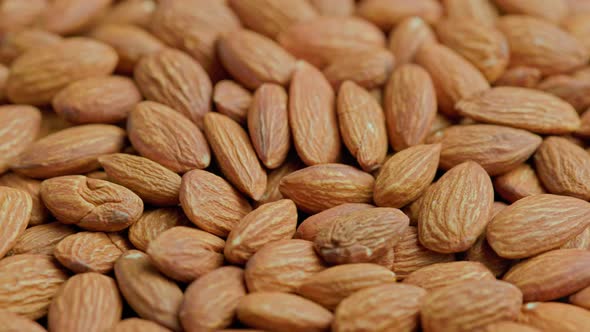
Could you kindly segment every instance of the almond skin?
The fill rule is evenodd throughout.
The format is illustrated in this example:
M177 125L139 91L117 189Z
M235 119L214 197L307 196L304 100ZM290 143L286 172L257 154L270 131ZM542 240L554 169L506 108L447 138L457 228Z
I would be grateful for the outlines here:
M217 269L203 276L189 286L185 292L184 298L179 315L183 328L187 331L194 331L204 329L219 329L227 327L231 324L234 319L238 302L242 297L246 295L246 290L243 279L244 271L238 267L226 266Z
M210 111L212 88L211 80L201 65L186 54L177 50L169 49L165 49L142 58L135 67L134 77L143 95L148 99L168 106L186 117L202 128L203 116Z
M564 100L570 104L580 113L585 111L590 105L590 98L588 95L590 92L590 80L586 78L576 77L575 74L571 76L565 75L557 75L551 76L545 79L537 85L537 89L541 90L554 95Z
M59 221L66 224L74 224L85 229L95 231L118 231L126 228L135 222L141 215L143 211L143 201L129 189L107 181L93 179L82 176L75 175L52 178L44 181L41 186L41 196L46 206Z
M266 175L257 158L254 149L251 144L247 133L240 125L228 117L218 113L208 113L204 119L204 132L222 172L229 181L238 189L254 200L258 200L262 195L266 189L267 179Z
M404 19L392 29L389 39L389 48L394 56L396 66L399 66L413 62L416 54L420 48L425 43L435 41L435 36L428 23L421 18L416 16L412 16Z
M44 137L30 145L19 157L12 167L14 171L29 177L40 178L49 178L63 175L84 173L95 170L99 167L97 159L101 155L118 152L123 149L125 138L125 131L115 126L98 124L91 124L64 129Z
M294 237L310 241L314 241L315 238L324 225L328 224L332 218L347 214L354 211L373 208L375 206L365 203L345 203L325 210L309 217L299 224L297 231Z
M109 332L170 332L171 330L167 328L152 321L144 319L136 318L128 318L121 321L114 326Z
M411 285L388 283L383 285L367 288L356 292L342 301L335 311L335 316L332 325L333 331L338 332L349 332L361 330L374 331L382 331L394 329L401 332L408 332L415 331L419 325L419 314L421 304L427 292L421 288Z
M590 315L588 311L578 307L564 303L550 302L543 303L539 302L532 302L524 305L518 320L526 324L537 328L542 331L557 331L570 332L584 330L590 323Z
M486 170L491 176L505 173L515 168L526 161L541 144L542 138L527 131L502 126L473 124L475 125L461 125L451 126L432 136L429 141L441 143L440 162L440 167L444 169L450 169L462 163L470 160L476 162Z
M502 279L519 287L524 295L524 300L528 302L533 301L548 301L553 300L570 295L590 285L590 252L584 249L557 249L542 254L524 261L514 266L505 275Z
M476 262L457 261L455 262L445 262L432 264L421 268L411 273L405 278L403 282L421 287L429 291L447 287L452 287L463 284L470 281L495 280L494 276L483 264Z
M416 62L429 72L435 87L439 107L444 114L452 116L456 116L455 104L460 100L470 96L489 89L489 85L483 74L470 63L454 51L447 47L436 43L429 43L422 46L417 54Z
M348 203L370 203L372 199L374 180L370 174L361 171L351 166L340 164L323 164L305 168L294 172L284 177L281 181L279 188L281 192L284 196L293 200L299 209L312 213L316 213L341 204Z
M54 249L62 239L76 232L76 230L71 226L63 224L59 222L51 222L51 223L39 225L27 228L18 238L17 241L8 253L8 255L29 254L38 254L53 255Z
M386 82L393 68L394 62L394 56L386 49L380 50L376 49L371 51L350 54L335 60L328 65L323 71L326 78L337 91L342 83L349 80L367 89L379 88Z
M115 280L109 277L96 273L86 273L73 276L67 281L53 299L49 308L48 323L50 331L78 331L82 330L92 332L98 332L109 329L121 320L123 305ZM99 320L95 319L100 316Z
M195 168L203 169L209 165L211 157L208 145L204 135L195 124L165 105L154 102L145 101L138 104L130 114L127 123L127 128L132 145L141 155L158 163L177 173L183 173Z
M453 20L473 19L489 26L494 26L499 15L497 9L492 1L488 0L473 0L469 1L459 0L444 0L443 2L447 17Z
M249 326L272 331L309 332L318 332L328 330L333 317L332 313L317 304L296 295L276 292L259 292L248 294L239 301L237 308L237 316L239 320Z
M291 135L290 133L287 103L288 96L284 88L279 85L267 83L261 85L255 92L248 110L247 118L248 130L252 144L261 162L269 169L274 169L280 166L285 160L291 146Z
M534 158L539 178L548 192L555 194L571 196L586 200L590 200L590 156L584 149L569 141L560 137L550 137L545 139L543 143L537 151Z
M8 65L15 59L30 49L34 48L51 46L59 43L62 39L59 35L37 28L27 28L12 32L5 35L3 40L0 44L0 62L4 63ZM41 1L46 2L46 0L42 0Z
M104 77L93 77L77 81L69 85L54 96L52 102L53 110L68 121L76 124L93 123L117 123L126 119L128 114L142 99L140 92L132 80L121 76L108 76Z
M0 135L0 168L0 175L8 170L22 152L26 150L39 134L41 123L41 113L36 107L21 105L5 105L0 107L0 123L2 123L3 129Z
M72 82L88 77L109 75L114 70L118 59L116 52L109 45L87 38L78 37L67 39L51 47L30 50L17 58L11 65L11 71L6 86L6 94L13 103L40 105L48 104L56 93Z
M0 21L2 22L0 25L0 35L3 35L8 32L15 31L32 24L43 12L48 7L48 0L34 0L27 3L24 3L18 0L5 0L0 8Z
M481 331L484 332L539 332L541 331L531 326L526 325L518 323L511 321L500 321L498 322L492 323L485 326Z
M295 204L290 200L284 199L277 201L261 205L243 218L231 231L228 236L224 251L225 258L229 261L235 264L245 264L249 258L266 244L274 241L291 239L295 231L297 223L297 210Z
M354 211L344 215L333 218L329 224L323 225L314 241L316 250L321 257L330 264L338 264L371 262L393 248L400 240L409 223L408 217L399 210L392 208L375 208L364 210Z
M79 232L68 236L61 240L55 248L53 254L60 263L67 268L75 273L94 272L106 274L112 270L115 262L121 255L123 251L113 243L112 239L105 233L99 232Z
M0 309L0 324L6 332L16 332L20 331L39 332L47 332L47 330L39 324L32 320L11 312L5 309Z
M512 262L511 260L501 257L495 252L489 244L486 238L486 234L482 234L474 244L469 248L465 254L465 258L467 261L478 262L484 265L497 277L503 275L509 268ZM497 202L493 203L496 205Z
M425 332L447 331L451 332L472 331L497 321L508 320L515 320L518 316L522 302L522 293L514 286L505 282L493 280L467 281L451 287L447 287L430 292L425 297L421 309L421 317L422 327Z
M542 74L540 70L536 68L532 67L520 66L509 68L495 81L495 86L510 86L526 88L535 88L540 81Z
M153 204L158 206L175 205L179 204L179 193L181 182L181 177L177 174L157 163L145 158L128 154L113 154L100 157L99 162L108 175L109 180L124 186L134 192L147 203Z
M151 263L149 257L145 254L136 250L130 250L123 254L117 261L115 265L115 276L121 292L126 301L140 317L153 321L177 332L181 330L178 314L182 302L183 294L178 285L161 275Z
M362 2L357 8L357 14L378 26L382 29L387 30L399 23L401 19L410 16L416 16L420 17L429 23L433 23L439 20L442 14L442 6L437 1L431 0L408 1L402 0L368 0Z
M340 156L341 146L335 107L335 96L331 86L321 72L312 66L304 62L298 62L295 69L289 91L289 121L296 151L303 162L308 165L336 162Z
M400 208L415 200L422 195L432 182L437 171L441 146L440 144L433 144L429 145L418 145L411 147L399 152L387 160L376 178L373 197L376 205L389 207Z
M567 1L561 0L551 0L540 3L529 0L496 0L495 3L503 12L510 14L520 14L532 16L558 24L563 20L568 13L568 6Z
M0 189L0 222L1 226L0 231L0 259L5 256L8 251L16 244L19 238L24 232L28 224L31 217L32 205L32 200L30 195L26 192L22 190L2 186Z
M310 2L312 5L320 15L329 16L348 16L354 14L355 0L334 1L336 0L311 0Z
M199 170L194 170L185 174L182 179L180 191L180 199L181 205L188 218L196 225L200 228L208 232L222 237L226 237L234 226L246 215L250 212L252 208L246 199L224 179L212 173Z
M257 206L267 203L279 200L283 198L283 196L279 190L280 180L281 182L282 178L301 168L303 165L299 159L292 155L292 156L285 161L282 166L269 172L267 178L267 186L265 192L262 196L254 205Z
M580 125L580 120L574 108L569 104L558 98L547 93L530 89L514 87L496 87L472 96L460 101L456 106L459 113L476 121L481 122L509 126L522 129L541 134L565 134L576 130Z
M268 291L293 292L304 283L306 279L326 268L323 261L318 257L314 250L313 242L296 239L297 240L284 240L268 243L254 254L249 260L245 269L245 279L249 292L266 292Z
M143 27L147 27L149 23L156 6L154 0L125 0L113 4L110 8L100 19L100 23L105 23L132 24Z
M425 192L418 219L418 226L420 242L428 249L443 253L461 252L468 249L476 241L478 236L483 232L488 221L494 197L493 187L489 177L483 168L474 162L468 161L454 167L446 173L432 186Z
M432 80L427 72L419 66L411 64L407 64L397 68L391 76L385 89L384 106L388 129L388 133L391 146L397 151L422 143L430 131L437 112L437 102L436 95Z
M330 310L334 310L342 300L359 290L388 283L394 283L396 279L395 274L386 268L376 264L360 263L358 264L347 264L329 268L314 275L309 278L298 288L297 293L308 299L325 307Z
M576 236L567 241L567 242L559 248L563 249L590 249L590 227L588 227Z
M149 243L164 231L175 226L188 225L189 221L180 208L161 208L156 210L145 211L142 215L129 229L128 237L132 244L138 249L145 252L147 250Z
M242 125L246 123L249 108L252 102L252 93L237 83L231 80L223 80L216 83L213 92L213 101L218 112L231 118Z
M91 0L84 3L73 0L57 0L50 3L39 19L38 25L45 30L64 35L73 34L82 32L110 6L112 0Z
M58 291L60 286L68 279L68 275L57 265L51 256L43 255L22 254L5 258L0 261L0 282L4 285L10 285L10 287L4 287L0 289L0 307L13 313L35 320L45 316L48 310L51 300Z
M586 309L590 309L590 286L589 286L574 294L569 297L569 302L575 305Z
M147 252L150 257L153 264L163 273L173 279L183 282L190 282L211 271L219 267L223 264L223 248L226 242L213 235L203 231L183 226L175 226L163 232L150 242Z
M510 171L494 179L494 189L501 197L509 202L514 202L522 198L533 195L546 193L545 192L535 171L529 164L523 164Z

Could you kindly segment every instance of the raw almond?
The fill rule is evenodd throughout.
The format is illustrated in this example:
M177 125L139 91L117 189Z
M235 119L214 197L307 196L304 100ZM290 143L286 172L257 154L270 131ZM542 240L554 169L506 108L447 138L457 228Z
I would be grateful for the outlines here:
M472 281L491 280L495 280L494 276L483 264L476 262L456 261L458 262L444 262L428 265L418 269L408 275L402 282L418 286L430 291L447 287L454 287Z
M425 43L434 42L436 38L428 23L421 18L416 16L412 16L401 20L399 24L394 27L390 34L389 41L389 48L394 56L396 66L400 66L409 63L413 62L416 54L420 48Z
M280 182L282 178L301 168L303 166L299 159L295 158L288 158L282 165L282 166L269 172L267 178L267 186L265 192L259 200L255 202L255 206L279 200L283 198L283 197L279 189Z
M526 88L535 88L540 81L542 75L540 70L533 67L518 66L516 67L509 68L493 83L497 86L510 86Z
M540 2L532 0L495 0L496 5L504 12L510 14L520 14L532 16L558 24L563 20L568 13L568 8L567 1L561 0L551 0Z
M18 237L17 241L8 253L8 255L29 254L38 254L53 255L54 249L62 239L77 232L72 226L66 225L59 222L51 222L51 223L34 226L27 229Z
M511 321L505 320L507 321L500 321L486 325L481 331L484 332L539 332L541 331L531 326Z
M310 2L316 10L320 15L329 16L349 16L353 14L355 7L355 0L311 0Z
M251 144L247 133L240 125L228 117L218 113L208 113L204 119L204 132L222 172L229 181L239 190L254 200L258 200L262 195L266 188L267 177L257 158L255 151Z
M217 111L231 118L235 121L241 124L245 124L247 117L249 108L252 102L252 94L246 89L237 83L231 80L223 80L216 83L213 92L213 101Z
M9 69L5 66L1 64L0 65L0 101L2 101L5 99L4 94L5 96L5 92L4 92L7 79L8 79L9 73Z
M563 303L551 302L542 303L542 302L527 303L523 307L518 320L528 325L535 327L542 331L568 332L583 331L590 323L590 315L589 311L575 306Z
M364 203L345 203L325 210L309 217L299 224L294 238L298 238L310 241L314 241L317 234L332 218L347 214L354 211L372 208L375 206Z
M466 19L470 19L478 21L488 26L494 26L499 15L497 9L492 0L472 0L468 1L460 0L443 0L445 11L446 9L446 14L450 19L458 21Z
M86 0L83 3L75 0L55 0L50 3L39 19L37 25L45 30L64 35L69 35L82 32L91 25L112 2L112 0Z
M35 139L39 133L41 122L41 112L35 107L23 105L5 105L0 107L0 123L2 123L3 130L0 133L0 174L4 173L18 157Z
M41 29L33 28L28 28L16 31L15 31L6 35L0 44L0 62L7 64L10 64L15 59L27 51L32 48L38 48L51 46L59 43L62 39L61 37L53 33Z
M0 324L3 328L5 332L17 332L21 331L36 332L48 332L45 328L33 320L24 317L20 315L16 314L4 309L0 309Z
M559 248L563 249L590 249L590 227L587 227L587 228L576 236L567 241L567 242Z
M48 0L34 0L24 3L19 0L5 0L0 7L0 35L3 35L8 32L19 30L35 22L35 21L43 12L48 7Z
M41 183L41 196L46 206L59 221L66 224L74 224L82 228L93 231L117 231L127 228L139 218L143 211L143 202L136 194L124 187L107 181L88 178L84 176L75 175L51 178Z
M211 158L208 144L201 130L193 123L167 106L155 102L145 101L138 104L130 114L127 123L127 129L129 133L129 138L133 146L141 155L158 163L177 173L183 173L196 168L202 169L208 166Z
M142 251L146 251L150 242L160 234L166 230L176 226L188 225L189 221L184 214L179 208L162 208L154 210L145 211L142 215L129 229L128 238L136 248Z
M587 287L574 294L569 297L569 301L570 303L583 308L588 309L590 310L590 286Z
M478 262L484 265L497 277L503 275L509 268L512 262L511 260L501 257L497 254L489 244L486 238L486 234L482 234L474 244L469 248L465 254L465 260L474 262Z
M170 332L171 330L167 328L152 321L144 319L136 318L128 318L121 321L114 326L109 332Z
M1 186L0 191L0 259L5 256L8 251L16 244L19 238L24 232L28 224L31 217L32 205L32 200L30 195L26 192L22 190Z
M101 232L79 232L70 235L61 240L53 250L53 254L60 263L67 268L75 273L96 272L105 274L112 271L115 262L121 255L123 251L113 243L112 239L105 233Z
M504 275L503 280L518 286L524 295L524 300L528 302L533 301L548 301L558 299L564 296L568 296L590 285L590 251L583 249L559 249L550 251L524 261L514 266Z
M439 20L442 15L442 7L439 2L432 0L418 0L414 1L400 0L365 0L357 8L357 14L385 30L389 30L393 26L397 24L404 18L410 16L416 16L420 17L429 23L433 23Z
M122 0L112 5L108 11L101 16L100 23L107 24L111 23L120 24L132 24L143 27L148 27L153 13L156 7L156 4L154 0Z
M178 285L161 275L151 263L149 257L145 254L136 250L130 250L123 254L117 261L115 265L115 275L120 291L127 302L140 317L153 321L166 327L174 331L181 331L178 315L182 301L183 294Z
M0 177L0 186L10 187L28 192L32 199L32 208L31 217L28 224L29 226L33 226L45 223L48 218L48 212L40 197L40 181L19 175L20 174L9 172Z
M359 85L367 89L378 88L382 86L387 80L393 68L394 62L394 58L390 51L386 49L381 50L377 49L371 51L355 53L347 55L330 63L323 71L323 73L332 86L337 90L343 82L350 80Z
M585 111L590 105L590 80L585 78L579 78L574 75L570 76L566 75L555 75L546 78L535 87L538 89L554 95L562 99L570 104L580 113Z
M546 193L540 182L534 169L529 164L523 164L510 171L494 179L494 186L495 190L501 197L509 202L514 202L522 198L533 195Z
M575 11L570 11L571 15L567 16L562 23L563 28L566 30L579 40L586 48L586 49L590 49L590 38L588 38L588 33L590 30L590 24L587 22L590 17L589 13L579 13Z
M63 285L53 299L49 308L48 325L50 331L78 331L99 332L109 329L121 320L123 305L115 280L110 277L91 272L73 276Z

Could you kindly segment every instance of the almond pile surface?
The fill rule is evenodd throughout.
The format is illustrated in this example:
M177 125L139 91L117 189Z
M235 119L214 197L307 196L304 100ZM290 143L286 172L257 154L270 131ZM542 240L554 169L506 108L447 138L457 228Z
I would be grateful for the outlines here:
M0 332L590 332L590 0L0 0Z

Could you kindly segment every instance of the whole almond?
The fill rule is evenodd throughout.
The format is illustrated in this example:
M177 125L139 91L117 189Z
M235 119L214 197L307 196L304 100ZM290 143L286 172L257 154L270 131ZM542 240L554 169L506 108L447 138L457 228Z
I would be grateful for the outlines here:
M590 49L590 38L588 38L588 32L590 28L590 24L588 23L589 13L581 13L574 11L570 11L571 14L566 17L562 22L562 27L566 30L579 40L587 49Z
M276 292L258 292L246 295L239 302L237 308L237 316L240 321L248 326L273 331L308 332L318 332L328 330L333 317L332 313L317 304L296 295Z
M31 217L27 226L33 226L42 224L48 221L48 212L40 197L40 181L19 175L19 174L10 172L0 176L0 186L4 186L22 190L28 192L32 199L32 206Z
M305 280L311 276L325 269L325 265L315 252L313 242L296 239L297 240L284 240L268 243L259 250L249 259L245 269L245 279L249 292L265 292L269 291L292 292L298 289Z
M99 232L79 232L70 235L61 240L54 249L53 254L58 261L64 266L75 273L96 272L106 274L112 270L115 262L121 255L123 251L113 243L112 239L105 233Z
M315 238L324 225L328 224L332 218L347 214L354 211L372 208L375 206L365 203L345 203L325 210L309 217L300 223L294 236L294 237L310 241L314 241Z
M41 196L46 206L59 221L66 224L74 224L82 228L93 231L117 231L127 228L139 218L143 211L143 201L135 194L126 188L108 181L88 178L84 176L75 175L51 178L41 183Z
M39 134L41 122L41 112L35 107L23 105L5 105L0 107L0 123L2 123L3 130L0 133L0 175L8 170L13 162L17 159L20 154L27 149Z
M310 2L312 5L320 15L329 16L348 16L353 14L355 7L355 0L311 0Z
M6 35L0 44L0 62L7 64L10 64L15 59L31 48L38 48L50 46L59 43L62 39L60 36L42 29L32 28L28 28L16 31L15 31ZM47 0L41 0L45 2Z
M424 43L433 42L436 38L428 23L421 18L416 16L411 16L400 21L393 29L390 34L389 41L389 48L394 56L396 66L400 66L406 64L411 63L419 49Z
M248 110L247 118L248 130L252 144L260 160L267 168L274 169L280 166L286 160L291 144L291 138L287 106L287 102L288 97L284 88L278 85L269 83L267 84L262 84L255 92Z
M223 264L223 249L225 241L209 233L199 230L183 226L175 226L163 232L150 242L147 252L150 257L152 262L162 273L175 280L183 282L190 282L211 271L219 267Z
M62 239L76 232L76 230L71 226L63 224L59 222L51 222L51 223L34 226L27 229L18 237L17 241L8 253L8 255L29 254L38 254L53 255L54 249Z
M468 161L454 167L448 171L432 186L425 192L418 220L418 226L420 242L428 249L443 253L460 252L469 249L486 228L494 197L493 187L489 177L483 168L474 162Z
M558 299L564 296L568 296L590 285L590 251L583 249L557 249L539 255L524 261L514 266L504 275L503 280L511 283L520 288L524 296L524 300L528 302L533 301L548 301Z
M91 124L64 129L44 137L30 145L19 157L12 167L14 171L29 177L40 178L47 178L70 174L78 174L96 170L99 166L97 159L101 155L118 152L124 147L125 131L113 125Z
M161 275L156 268L152 265L148 256L140 251L134 250L130 250L123 254L117 261L115 265L115 274L118 285L121 292L126 301L140 317L153 321L166 327L174 331L181 331L178 315L182 301L183 294L178 285Z
M99 162L106 172L108 176L109 180L124 186L133 191L146 202L156 205L177 205L179 202L179 193L181 182L181 177L177 174L157 163L145 158L128 154L116 154L106 155L99 158Z
M51 300L58 291L60 286L68 279L68 275L57 265L51 256L41 255L23 254L5 258L0 261L0 283L4 285L10 285L10 287L4 287L0 288L0 308L19 315L35 320L45 316L48 310Z
M470 19L478 21L488 26L494 26L499 15L497 9L492 0L472 0L468 1L462 0L443 0L445 10L448 17L453 20L457 20Z
M24 3L18 0L5 0L0 7L0 35L3 35L8 32L19 30L35 22L35 21L43 12L48 7L48 0L34 0Z
M60 289L53 299L49 308L48 321L49 331L81 331L98 332L109 329L121 320L123 305L115 280L110 277L91 272L76 275L70 278Z
M87 0L82 3L75 0L52 0L39 19L37 25L45 30L64 35L68 35L82 32L91 25L112 2L112 0Z
M289 91L289 121L296 151L303 162L308 165L335 162L339 159L341 146L335 107L335 98L333 89L320 71L305 62L298 62L295 69Z
M30 195L25 191L8 187L0 186L0 259L5 256L8 251L16 244L19 238L24 232L28 224L31 217L32 207L32 200Z
M189 285L185 292L184 299L179 314L180 320L185 331L195 331L205 329L219 329L227 327L233 322L239 300L246 295L246 290L243 278L244 271L237 267L229 266L225 266L208 273Z
M54 96L52 102L53 110L68 121L76 124L93 123L116 123L126 119L128 114L142 99L141 94L132 80L121 76L108 76L104 77L93 77L77 81L69 85Z
M255 202L254 206L258 206L267 203L279 200L283 198L283 196L279 190L280 182L282 178L301 168L303 165L300 160L295 157L292 154L290 159L289 157L280 167L273 170L268 173L267 180L267 186L265 192L259 200Z
M332 86L337 90L344 82L349 80L367 89L378 88L382 86L387 80L393 68L394 62L394 58L390 51L386 49L381 50L378 49L369 51L349 54L339 59L336 59L323 69L323 73Z
M238 189L254 200L258 200L262 195L266 188L267 180L266 173L262 168L245 130L237 123L228 117L218 113L208 113L204 119L204 132L222 172L229 181Z
M11 72L6 85L6 94L13 103L19 103L35 105L41 105L49 103L55 94L70 83L84 78L96 76L104 76L110 74L115 68L118 58L117 54L110 46L88 38L77 37L67 39L51 47L30 50L17 58L11 65Z
M369 174L361 171L351 166L342 164L320 164L322 165L311 166L294 172L282 178L279 189L284 196L293 200L299 209L307 212L316 213L341 204L348 203L370 203L372 199L374 182L374 178Z
M504 12L508 14L520 14L532 16L552 22L557 24L561 22L568 13L568 8L567 1L563 0L554 0L544 1L540 3L533 0L495 0L496 5Z
M486 238L486 234L482 234L474 244L469 248L465 254L465 258L467 261L478 262L484 265L497 277L503 275L509 268L512 262L511 260L501 257L497 254L489 244Z
M493 83L497 86L510 86L526 88L535 88L541 79L542 74L540 70L536 68L532 67L520 66L509 68Z
M481 331L484 332L539 332L541 331L531 326L511 321L505 320L507 321L500 321L486 325Z
M570 76L566 75L556 75L545 78L536 88L554 95L564 100L570 104L580 113L585 111L590 105L590 97L587 96L590 94L590 80L586 78L579 78L574 75Z
M145 252L147 249L150 242L167 229L177 226L187 225L189 222L187 218L179 208L162 208L154 210L145 211L142 215L129 229L128 237L132 244L138 249Z
M360 263L358 264L348 264L332 267L318 273L310 277L298 288L297 293L308 299L325 307L330 310L334 310L342 300L359 290L388 283L393 283L396 281L395 274L386 268L376 264Z
M384 106L388 129L388 133L391 146L397 151L403 150L408 147L422 143L431 130L433 122L435 118L437 107L436 93L430 76L426 71L417 65L407 64L397 68L391 76L385 89Z
M455 103L465 98L489 89L489 85L486 79L480 71L465 59L454 51L447 47L436 43L427 43L421 47L417 54L416 62L423 67L431 76L436 92L437 100L439 107L443 113L452 116L458 115L455 109Z
M171 330L161 325L149 320L137 318L129 318L122 320L113 327L109 332L170 332Z
M237 83L231 80L223 80L216 83L213 92L213 101L217 111L231 118L235 121L241 124L245 124L248 115L247 113L252 101L252 93Z
M428 265L416 270L408 275L402 282L418 286L430 291L447 287L454 287L472 281L491 280L495 280L494 275L482 264L478 262L456 261L458 262L444 262Z
M129 133L129 138L133 146L141 155L158 163L177 173L183 173L196 168L206 168L210 162L210 151L205 137L199 128L193 123L167 106L154 102L145 101L139 103L129 115L127 123L127 129Z
M182 179L179 198L183 209L189 219L201 229L218 236L226 237L234 226L246 215L251 211L251 206L245 198L224 179L212 173L206 171L194 170L185 174Z
M428 293L424 298L421 309L421 317L422 327L425 332L431 332L446 331L451 332L472 331L497 321L508 320L514 320L518 317L522 301L522 293L515 287L505 282L493 280L478 280L465 282L449 287L442 288Z
M122 0L112 5L108 11L101 16L100 23L104 24L108 24L112 23L117 24L133 24L142 27L148 27L153 13L156 7L156 4L154 0Z
M296 230L297 220L297 210L295 204L290 200L285 199L261 205L243 218L231 231L228 236L224 250L225 259L235 264L244 264L253 255L266 244L274 241L291 239Z
M348 332L361 330L372 331L384 331L393 329L402 332L408 332L415 331L419 325L419 314L421 304L427 292L421 288L414 286L401 284L389 283L382 285L363 289L354 293L350 296L344 299L337 308L332 326L334 332Z
M570 303L575 305L586 309L590 309L590 286L587 287L574 294L569 297L569 301Z
M522 198L533 195L546 193L540 182L534 169L529 164L523 164L510 171L494 179L494 186L495 190L501 197L509 202L514 202Z
M334 218L321 228L314 240L316 252L328 263L335 264L358 263L370 262L389 251L399 242L409 223L408 217L399 210L392 208L375 208L371 209L354 211Z
M534 160L538 175L540 179L547 191L554 194L565 195L576 197L586 200L590 200L590 155L582 148L564 138L558 137L550 137L545 139L535 154Z
M551 302L541 303L543 302L532 302L524 305L518 320L530 326L535 327L542 331L571 332L584 330L590 323L590 314L587 310L571 305L563 303Z
M430 145L418 145L410 147L395 154L387 160L376 178L373 197L376 205L389 207L400 208L415 200L423 194L435 177L438 166L441 144L432 144Z
M444 169L450 169L462 163L470 160L476 162L486 170L491 176L505 173L515 168L527 160L541 144L542 140L539 136L523 130L493 125L475 124L471 125L457 125L448 127L432 136L429 141L441 143L440 162L440 167Z
M33 320L24 317L20 315L16 314L4 309L0 309L0 324L3 328L5 332L17 332L21 331L38 332L48 332L45 328Z
M360 3L357 9L357 14L385 30L389 30L393 26L397 24L404 18L410 16L416 16L420 17L429 23L433 23L439 20L442 14L442 7L439 2L432 0L419 0L415 1L401 0L367 0Z

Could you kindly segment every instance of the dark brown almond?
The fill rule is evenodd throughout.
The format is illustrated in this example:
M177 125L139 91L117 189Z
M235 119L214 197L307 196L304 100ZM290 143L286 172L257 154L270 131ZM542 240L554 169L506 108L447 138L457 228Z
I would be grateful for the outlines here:
M48 332L45 328L33 320L29 319L17 314L13 313L6 309L0 309L0 324L6 332L17 332L21 331L36 332Z
M30 49L34 48L51 46L59 43L62 39L59 35L37 28L25 28L25 29L14 31L5 35L0 43L0 62L7 64L10 64L15 59ZM43 2L47 0L39 0Z

